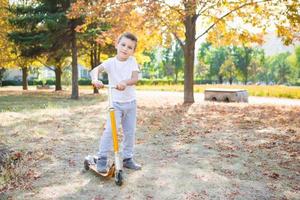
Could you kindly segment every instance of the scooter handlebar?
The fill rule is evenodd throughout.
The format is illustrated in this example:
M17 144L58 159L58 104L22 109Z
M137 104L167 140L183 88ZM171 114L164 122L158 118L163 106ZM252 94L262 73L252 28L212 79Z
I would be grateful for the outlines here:
M116 85L110 85L106 84L105 83L104 88L107 88L116 89Z
M96 85L92 84L94 88L95 87L99 89L102 88L106 88L110 89L108 88L115 89L117 88L116 85L112 85L106 84L101 87L96 87Z

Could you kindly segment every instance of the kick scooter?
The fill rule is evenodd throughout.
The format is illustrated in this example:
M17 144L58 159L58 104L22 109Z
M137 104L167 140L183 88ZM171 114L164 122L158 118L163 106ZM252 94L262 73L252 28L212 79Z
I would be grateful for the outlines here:
M113 143L114 155L114 162L106 173L101 173L97 171L97 166L96 168L98 158L95 156L88 156L85 158L84 165L85 170L89 170L90 169L96 173L97 174L103 177L110 177L114 176L116 185L121 186L123 182L123 177L122 166L121 164L119 151L118 138L116 122L115 115L115 110L113 106L112 99L112 90L117 88L115 87L117 86L109 85L104 85L104 87L108 89L108 99L109 105L108 112L110 116Z

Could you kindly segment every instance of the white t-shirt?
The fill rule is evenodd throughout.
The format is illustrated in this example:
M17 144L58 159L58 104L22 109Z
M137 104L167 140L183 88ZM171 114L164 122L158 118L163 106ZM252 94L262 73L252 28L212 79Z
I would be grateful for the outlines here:
M138 65L136 60L134 57L130 56L126 61L120 61L115 57L110 58L101 64L104 68L108 75L109 83L111 85L115 85L122 81L126 80L131 79L133 70L134 71L139 71ZM124 91L116 90L117 89L112 90L112 98L113 102L128 102L132 101L136 99L135 88L134 84L133 86L127 86Z

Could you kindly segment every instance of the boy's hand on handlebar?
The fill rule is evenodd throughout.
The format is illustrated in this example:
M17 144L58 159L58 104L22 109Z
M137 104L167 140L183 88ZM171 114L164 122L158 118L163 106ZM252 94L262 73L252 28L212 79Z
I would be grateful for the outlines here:
M104 87L104 83L103 85L102 81L97 80L93 80L92 83L93 86L97 88L97 89L102 88Z
M123 89L124 91L127 85L125 81L122 81L116 85L116 89L119 90L121 90L122 91Z

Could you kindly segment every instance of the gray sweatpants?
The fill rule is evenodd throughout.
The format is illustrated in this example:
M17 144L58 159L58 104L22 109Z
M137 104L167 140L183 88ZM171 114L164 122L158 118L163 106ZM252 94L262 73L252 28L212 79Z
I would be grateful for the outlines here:
M136 120L136 102L135 100L133 101L124 103L114 102L113 101L113 105L115 109L115 115L117 127L118 131L120 127L120 125L122 125L123 132L122 151L122 155L124 159L128 158L132 158L133 156L135 138ZM113 145L112 141L112 137L111 124L109 113L106 121L106 125L102 136L100 140L100 143L98 155L100 157L107 157L110 151L111 153Z

